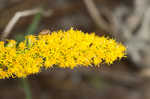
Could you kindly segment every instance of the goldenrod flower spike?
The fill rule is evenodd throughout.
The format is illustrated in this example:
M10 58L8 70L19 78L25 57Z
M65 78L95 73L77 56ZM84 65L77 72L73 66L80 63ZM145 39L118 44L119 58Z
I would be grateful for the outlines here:
M18 44L13 40L8 40L8 43L6 44L5 45L3 41L0 41L0 79L2 79L12 77L25 77L31 74L34 74L40 72L41 67L43 67L48 68L54 66L52 65L57 65L62 68L64 68L68 67L72 69L72 68L80 66L88 66L92 65L99 66L99 65L104 63L108 64L112 64L115 60L120 59L123 57L125 57L126 53L125 54L126 48L121 43L117 43L115 40L104 37L100 37L95 35L95 33L88 34L81 31L75 30L71 29L67 31L63 31L53 32L50 34L40 35L36 36L32 35L26 36L26 39Z

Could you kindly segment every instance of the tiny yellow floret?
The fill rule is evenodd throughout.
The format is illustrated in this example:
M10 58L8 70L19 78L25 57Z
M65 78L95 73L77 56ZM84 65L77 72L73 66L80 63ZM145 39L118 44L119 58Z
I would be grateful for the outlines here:
M38 36L30 35L25 37L25 40L17 44L18 43L14 40L6 40L9 42L6 44L2 41L0 41L0 79L8 78L10 77L14 78L16 77L20 78L21 77L25 77L29 75L38 73L40 72L42 67L49 68L55 65L59 66L61 68L70 68L72 69L79 66L88 66L92 65L97 66L104 63L109 64L111 64L116 60L126 56L126 47L120 43L118 43L114 40L107 37L101 36L103 37L96 36L95 33L85 33L81 31L72 29L65 31L60 30L60 31L55 32L51 32L51 34L37 35Z

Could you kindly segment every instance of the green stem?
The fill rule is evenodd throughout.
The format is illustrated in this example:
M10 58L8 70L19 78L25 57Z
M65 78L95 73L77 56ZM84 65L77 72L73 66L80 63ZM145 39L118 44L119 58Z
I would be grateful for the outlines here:
M26 97L26 99L32 99L32 96L29 83L27 79L25 78L24 80L24 78L20 81L22 82L22 86L23 86Z
M35 31L38 27L38 25L41 19L41 15L42 17L41 13L37 13L39 14L36 14L31 24L27 30L27 35L32 34L34 34ZM32 94L30 89L30 85L29 84L28 79L24 78L21 80L23 86L26 97L26 99L32 99Z
M42 16L41 13L37 13L33 19L32 24L28 26L30 27L27 29L27 34L29 35L30 34L34 34L34 33L38 26Z

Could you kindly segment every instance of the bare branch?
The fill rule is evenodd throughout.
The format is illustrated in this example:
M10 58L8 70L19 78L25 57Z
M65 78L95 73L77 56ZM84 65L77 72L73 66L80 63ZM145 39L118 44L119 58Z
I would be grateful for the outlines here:
M21 17L24 17L36 14L37 13L41 13L46 16L48 16L52 13L48 11L49 12L45 12L40 8L36 8L34 9L28 10L16 12L16 14L14 16L9 22L3 32L1 36L1 40L2 39L8 38L6 37L8 36L15 25Z
M91 0L83 0L85 4L90 15L96 24L101 28L105 30L107 30L109 28L108 24L104 21L100 14L93 1Z

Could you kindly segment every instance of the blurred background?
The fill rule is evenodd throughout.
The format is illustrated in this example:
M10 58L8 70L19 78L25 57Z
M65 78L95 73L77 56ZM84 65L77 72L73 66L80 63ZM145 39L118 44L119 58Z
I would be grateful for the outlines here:
M36 33L37 34L41 31L47 29L51 31L60 30L58 29L66 30L72 28L81 30L85 32L95 32L98 36L105 35L115 39L119 42L121 42L127 46L128 57L120 61L116 61L112 66L103 65L100 67L83 67L75 68L74 70L57 68L55 67L48 70L44 70L40 73L36 75L32 75L28 77L28 81L31 91L32 99L95 99L150 99L150 33L150 0L0 0L0 36L1 40L10 39L15 39L19 41L23 39L25 35L30 34ZM0 99L26 99L25 91L24 90L23 85L20 79L7 79L3 80L0 80Z

